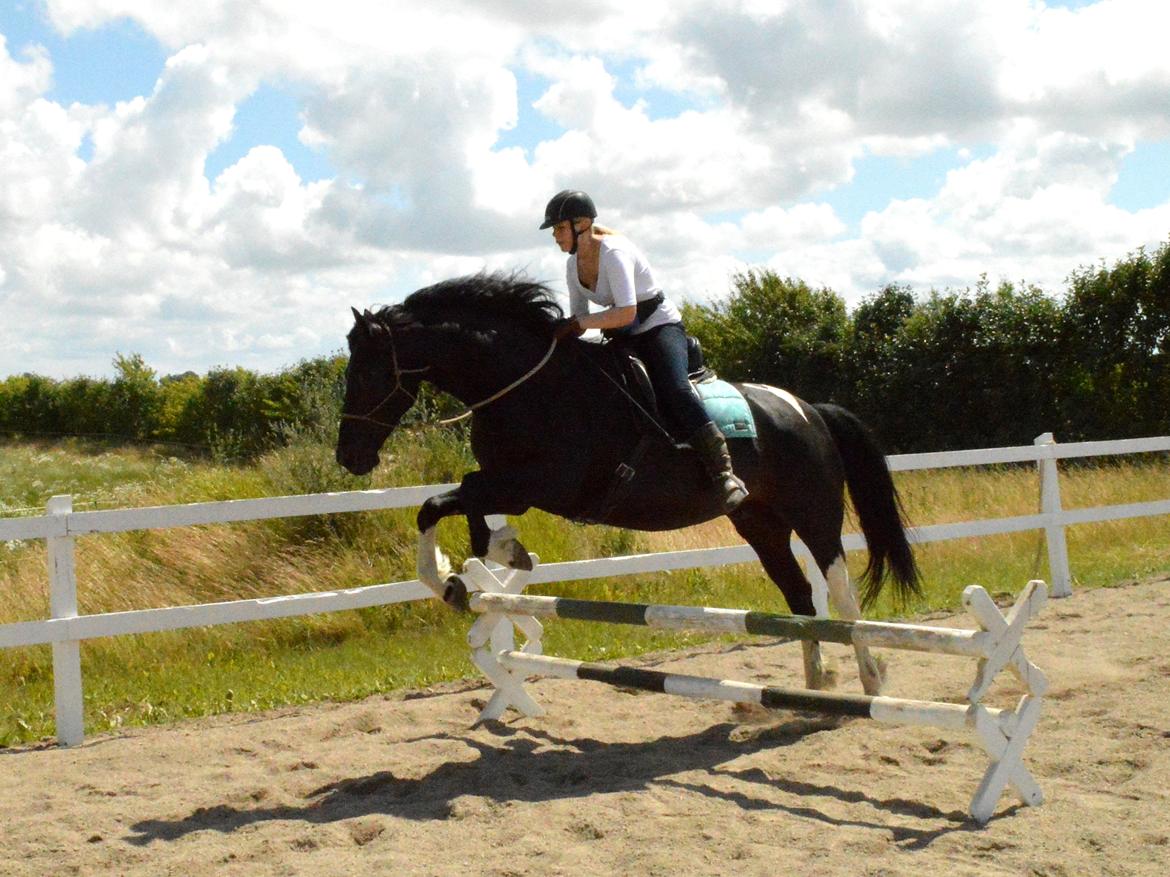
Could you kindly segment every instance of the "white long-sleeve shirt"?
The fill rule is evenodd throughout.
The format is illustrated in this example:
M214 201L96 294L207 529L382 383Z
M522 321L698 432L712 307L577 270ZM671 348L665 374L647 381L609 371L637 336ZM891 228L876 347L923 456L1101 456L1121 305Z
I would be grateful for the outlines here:
M567 282L570 304L570 315L577 316L588 314L590 302L604 308L635 306L639 302L654 298L661 290L655 279L648 261L638 248L628 239L620 235L608 234L597 238L600 249L598 279L594 290L587 289L579 280L577 254L570 255L567 261ZM681 322L681 314L673 302L667 297L645 321L632 327L631 332L638 334L671 322Z

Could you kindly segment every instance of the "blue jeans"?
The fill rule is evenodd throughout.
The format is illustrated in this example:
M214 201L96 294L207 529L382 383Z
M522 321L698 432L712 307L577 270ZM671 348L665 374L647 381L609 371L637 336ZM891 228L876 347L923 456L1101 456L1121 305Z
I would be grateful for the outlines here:
M659 402L659 409L676 440L684 442L711 420L689 381L686 336L681 323L669 323L643 333L624 336L621 343L645 363Z

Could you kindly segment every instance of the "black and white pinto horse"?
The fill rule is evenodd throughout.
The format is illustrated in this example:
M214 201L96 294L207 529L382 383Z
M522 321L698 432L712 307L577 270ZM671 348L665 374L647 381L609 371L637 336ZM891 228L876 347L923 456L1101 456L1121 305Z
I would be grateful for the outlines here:
M527 564L527 553L508 530L491 531L485 515L519 515L534 507L567 518L638 530L670 530L721 516L722 500L693 451L658 438L637 465L621 500L599 510L598 499L609 492L616 470L630 460L631 451L652 429L615 380L615 357L601 345L573 338L554 343L552 331L563 312L545 286L508 276L482 274L444 282L415 292L401 304L354 315L344 406L336 454L338 462L354 474L368 474L379 462L379 450L412 404L423 380L474 408L470 445L480 468L465 475L457 489L427 500L418 513L420 578L453 606L466 602L466 593L435 546L435 527L444 516L465 515L473 553L514 567ZM795 615L815 616L812 589L789 547L793 530L802 539L828 583L830 599L841 618L857 619L892 576L900 599L919 592L918 573L905 533L900 504L882 452L861 420L836 405L811 405L771 386L740 384L757 425L757 437L728 439L735 470L750 490L749 498L730 516L738 533L749 543ZM841 538L847 484L869 552L861 605L848 575ZM817 643L805 643L805 681L811 689L829 685ZM880 692L882 669L862 646L856 651L865 692Z

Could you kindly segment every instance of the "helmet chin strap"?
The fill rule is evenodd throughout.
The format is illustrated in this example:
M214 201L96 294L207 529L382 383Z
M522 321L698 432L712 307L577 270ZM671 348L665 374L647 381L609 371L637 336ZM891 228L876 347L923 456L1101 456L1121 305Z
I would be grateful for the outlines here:
M575 220L570 220L570 226L572 233L572 237L573 243L569 254L577 254L578 250L578 245L580 233L576 227Z

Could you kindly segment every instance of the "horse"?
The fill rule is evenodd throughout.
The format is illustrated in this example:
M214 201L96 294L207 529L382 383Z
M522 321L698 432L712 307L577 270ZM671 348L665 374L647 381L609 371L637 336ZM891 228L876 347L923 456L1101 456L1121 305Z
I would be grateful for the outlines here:
M453 514L467 518L472 553L515 567L530 566L527 553L508 528L492 532L485 515L521 515L532 507L569 519L645 531L675 530L723 515L722 499L691 449L675 443L621 385L619 360L606 345L575 337L556 341L552 331L564 314L550 289L517 275L482 273L438 283L411 293L401 304L353 313L355 322L347 337L349 354L336 460L353 474L367 474L377 466L381 447L413 404L423 380L458 399L471 410L470 443L480 469L466 473L456 489L428 499L418 511L420 579L452 606L465 606L466 591L435 548L435 526ZM756 421L756 437L727 439L735 471L748 486L749 496L729 517L796 615L815 616L812 590L789 546L793 531L802 539L826 579L832 604L842 619L857 620L892 577L899 601L920 593L919 574L905 531L904 512L880 446L861 419L836 404L810 404L785 391L764 384L737 384ZM868 546L868 564L862 576L863 602L850 579L841 540L846 486ZM805 684L814 690L831 686L816 642L804 643ZM865 693L879 694L884 670L863 646L856 648ZM620 501L598 502L620 488Z

